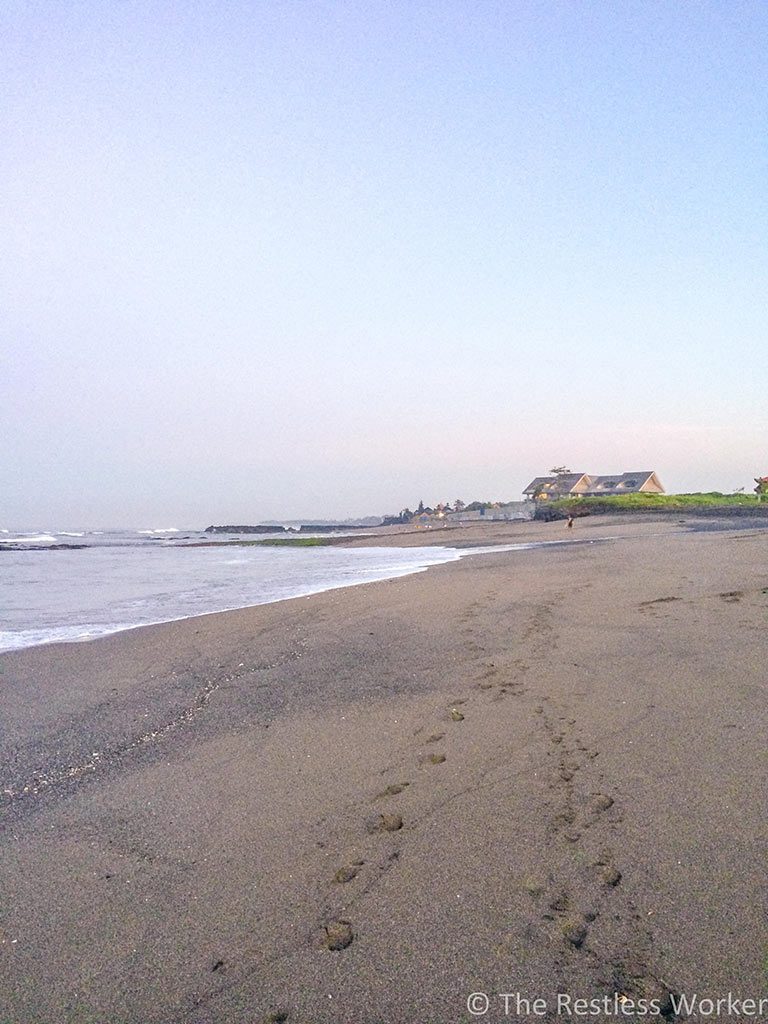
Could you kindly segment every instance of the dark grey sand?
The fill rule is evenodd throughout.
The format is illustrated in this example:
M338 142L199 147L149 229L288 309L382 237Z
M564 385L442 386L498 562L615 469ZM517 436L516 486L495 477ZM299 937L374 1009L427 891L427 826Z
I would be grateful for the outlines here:
M0 850L0 1022L116 1022L420 1024L527 1019L504 1011L500 991L549 1000L552 1021L555 994L663 998L665 989L709 995L765 995L766 632L768 611L768 533L756 531L690 533L675 523L578 522L573 539L618 538L606 543L477 556L406 578L262 607L137 630L86 644L49 646L0 656L2 843ZM467 529L449 540L470 543L567 536L558 524ZM490 995L489 1014L471 1018L465 1000L476 990Z

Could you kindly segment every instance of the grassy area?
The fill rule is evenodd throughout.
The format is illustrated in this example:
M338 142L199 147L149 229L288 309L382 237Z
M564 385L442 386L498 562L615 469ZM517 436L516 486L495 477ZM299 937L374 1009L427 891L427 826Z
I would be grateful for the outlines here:
M189 547L214 547L235 546L239 547L250 546L280 546L303 547L326 546L343 543L351 538L347 536L329 536L327 537L305 537L271 538L249 540L205 541L185 545Z
M581 509L598 510L624 509L631 510L682 510L689 508L736 506L758 506L758 495L745 493L727 494L716 492L703 492L686 494L653 494L637 493L599 497L569 498L556 500L551 503L551 508L565 512Z
M333 545L338 543L343 540L349 540L348 537L330 537L303 537L281 538L269 538L252 542L249 543L265 546L285 546L308 547Z

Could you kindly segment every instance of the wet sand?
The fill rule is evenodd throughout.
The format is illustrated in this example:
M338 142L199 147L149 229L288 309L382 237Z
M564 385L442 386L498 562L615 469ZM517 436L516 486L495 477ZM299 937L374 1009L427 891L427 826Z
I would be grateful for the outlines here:
M693 533L676 522L579 521L571 539L608 541L474 556L406 578L128 632L85 644L47 646L0 656L2 835L0 843L0 1020L11 1022L100 1022L438 1024L473 1020L556 1019L556 993L588 998L609 994L665 1001L665 993L765 995L766 623L768 608L768 533L751 529ZM562 523L472 527L450 533L450 543L478 544L568 538ZM549 1018L504 1011L504 992L548 1001ZM488 993L489 1013L472 1018L465 1000L475 991ZM442 542L421 532L381 542Z

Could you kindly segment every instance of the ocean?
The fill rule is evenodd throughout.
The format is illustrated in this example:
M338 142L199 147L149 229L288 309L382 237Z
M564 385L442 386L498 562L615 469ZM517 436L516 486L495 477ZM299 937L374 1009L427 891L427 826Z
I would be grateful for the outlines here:
M0 652L49 643L83 641L140 626L278 601L337 588L403 576L456 559L469 552L443 547L414 548L276 547L239 547L222 543L238 539L236 535L214 535L174 529L138 531L105 531L0 532L0 585ZM84 545L78 549L57 549L63 544ZM201 541L214 542L212 546L196 547Z

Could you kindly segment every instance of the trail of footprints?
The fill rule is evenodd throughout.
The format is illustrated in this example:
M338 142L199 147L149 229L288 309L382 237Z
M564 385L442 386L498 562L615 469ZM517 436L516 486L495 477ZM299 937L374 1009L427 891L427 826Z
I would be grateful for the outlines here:
M371 798L371 804L385 803L386 807L367 816L362 823L361 831L372 837L382 837L399 833L405 827L402 815L390 809L392 799L401 795L411 784L410 780L390 784ZM344 918L328 916L322 926L319 945L331 951L344 950L353 943L355 936L352 923ZM445 731L432 733L419 741L419 747L435 747L426 751L420 750L416 755L416 764L423 769L443 764L447 757L438 746L445 737ZM345 885L355 880L366 865L365 859L349 860L338 869L333 876L333 885ZM457 699L448 707L445 715L446 723L458 724L464 720L464 713L459 708L467 703L466 699ZM399 859L400 849L396 846L380 866L380 871L389 868Z
M482 665L480 678L476 685L480 691L488 691L491 700L497 701L509 696L522 696L528 690L521 680L530 667L518 659L511 664L512 671L503 671L500 662L485 660ZM415 758L417 767L427 769L446 763L446 755L440 747L448 728L465 721L464 707L469 699L461 696L449 704L443 716L442 731L435 731L422 738L422 729L417 730L418 745ZM320 930L319 946L334 952L348 948L355 939L354 924L345 918L328 914ZM386 809L369 815L361 822L361 831L372 837L384 837L388 834L395 835L404 828L402 815ZM354 860L350 858L338 868L331 879L336 886L354 882L368 865L364 859ZM371 798L373 805L385 800L389 809L391 801L403 793L411 784L410 779L391 784ZM537 614L529 630L529 634L545 634L549 627L543 619L550 609L545 608ZM379 861L379 871L385 870L399 859L400 849L395 847L384 862ZM466 625L467 646L478 655L484 649L472 639L473 629ZM475 611L484 606L478 603L470 608L465 617L468 624L474 616ZM374 861L376 856L376 850L371 856Z
M531 902L533 914L523 930L532 947L544 945L554 952L555 967L564 974L573 958L585 957L593 969L595 982L606 994L619 993L629 999L657 999L662 1018L672 1022L671 987L652 970L653 940L638 909L629 898L620 896L624 878L609 840L624 820L613 796L607 791L589 791L579 776L600 754L579 739L575 720L556 713L545 695L533 710L550 746L548 757L552 764L548 786L550 797L543 807L555 855L551 861L570 875L559 879L551 871L522 879L519 884ZM524 655L513 657L503 654L490 661L483 647L476 642L469 622L473 609L467 613L465 632L468 645L481 662L476 688L492 702L529 695L528 675L540 656L557 645L551 619L552 605L538 607L522 637ZM361 821L361 832L374 846L370 859L375 863L378 855L379 874L396 864L401 852L397 844L387 852L374 845L397 836L404 827L403 816L395 811L397 798L412 785L410 779L390 784L372 797L371 804L380 806ZM440 747L448 729L464 721L467 699L458 699L446 708L441 730L419 738L415 765L426 770L446 762L446 755ZM626 946L605 959L590 945L590 932L603 915L624 923L629 936ZM328 914L322 926L319 945L333 953L348 948L356 937L351 921ZM364 859L349 859L337 869L330 882L335 887L354 883L371 864ZM497 952L503 954L510 943L500 942Z
M575 719L553 713L545 696L534 710L551 745L548 756L552 763L548 787L551 797L545 804L549 834L557 854L554 861L570 874L565 880L549 874L522 879L522 888L527 891L548 938L561 944L555 962L564 973L571 958L586 957L593 969L594 980L604 994L619 993L621 998L657 1000L662 1018L673 1020L671 987L653 971L653 940L636 905L627 896L616 900L624 879L609 840L624 820L620 810L610 792L589 790L580 780L580 773L600 755L579 739ZM607 959L590 946L590 931L600 918L609 916L624 925L627 936L626 945ZM536 939L536 927L530 927L530 937Z

